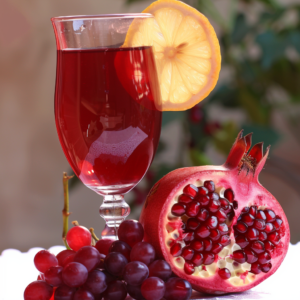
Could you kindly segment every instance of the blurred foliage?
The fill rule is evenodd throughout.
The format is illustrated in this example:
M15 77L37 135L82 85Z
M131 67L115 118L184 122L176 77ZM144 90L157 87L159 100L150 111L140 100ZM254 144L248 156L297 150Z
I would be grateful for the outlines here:
M191 165L203 165L212 163L207 154L207 146L212 146L225 157L228 153L239 130L244 127L245 133L254 132L253 143L264 141L266 146L270 144L274 146L280 140L280 136L272 122L273 111L279 110L286 116L286 120L295 136L300 143L299 133L300 123L299 116L291 114L291 105L300 106L300 4L291 4L284 6L275 0L228 0L226 16L217 7L219 0L186 0L185 2L193 6L207 16L217 30L222 54L222 64L221 77L223 78L206 100L189 110L182 112L163 112L163 127L174 121L181 122L185 139L182 143L178 159L173 165L163 165L156 163L152 165L145 178L146 186L134 188L136 205L142 203L153 183L175 168ZM237 112L243 116L242 123L233 119L224 121L211 113L214 106L222 107L217 111ZM278 173L287 181L282 163L281 164ZM129 5L134 2L141 2L145 0L123 0ZM157 154L166 149L165 145L160 144ZM274 168L278 163L278 159L271 169L275 175Z

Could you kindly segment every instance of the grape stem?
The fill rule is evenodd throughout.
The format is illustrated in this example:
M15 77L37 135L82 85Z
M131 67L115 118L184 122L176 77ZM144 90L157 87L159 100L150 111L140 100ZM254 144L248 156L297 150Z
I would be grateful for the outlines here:
M68 176L66 172L63 172L63 181L64 199L64 207L62 211L63 219L63 227L62 238L65 245L67 249L71 249L68 245L66 241L66 237L68 230L68 221L70 213L69 210L69 197L68 180L74 177L72 176Z
M96 235L94 231L94 228L90 228L89 230L91 233L92 237L95 242L99 241L99 239Z
M74 221L72 221L73 226L79 226L79 222L76 220Z

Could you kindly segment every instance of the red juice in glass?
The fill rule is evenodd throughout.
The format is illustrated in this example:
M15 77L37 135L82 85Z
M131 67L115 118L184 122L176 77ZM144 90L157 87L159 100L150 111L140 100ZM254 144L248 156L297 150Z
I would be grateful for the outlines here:
M75 173L86 186L103 195L116 194L124 194L133 188L142 178L151 164L158 145L160 133L162 114L156 107L160 101L160 93L152 47L138 47L136 48L107 48L58 50L56 87L55 96L55 118L59 139L67 159Z

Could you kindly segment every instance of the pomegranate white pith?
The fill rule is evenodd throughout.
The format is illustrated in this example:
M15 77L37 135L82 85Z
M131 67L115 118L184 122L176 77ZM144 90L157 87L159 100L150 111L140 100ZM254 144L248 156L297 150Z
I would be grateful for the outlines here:
M141 215L140 220L144 226L145 234L145 240L151 243L155 248L158 254L166 259L175 274L189 281L195 290L216 294L245 291L253 287L274 273L278 268L285 256L289 245L290 234L287 219L281 207L275 198L258 183L258 176L266 161L268 154L268 149L265 155L262 154L262 144L255 145L249 152L251 136L242 137L240 133L230 153L226 162L223 166L208 166L185 168L175 170L164 177L153 187L149 194ZM187 216L175 216L171 213L173 205L177 202L185 187L190 184L199 187L203 186L204 182L209 180L213 181L220 197L224 197L224 190L233 189L237 206L232 220L227 219L226 223L230 229L230 236L231 242L215 255L215 259L211 264L196 266L189 269L189 262L181 256L174 257L170 252L171 247L175 242L185 246L184 235L182 224L188 220ZM245 211L244 207L255 207L259 210L271 209L282 221L278 235L280 235L280 241L270 253L272 266L268 271L265 265L265 272L257 274L248 262L237 263L233 256L233 252L242 249L236 242L237 233L233 226L242 221L239 216ZM220 276L225 274L218 270L226 268L230 271L230 277L226 280ZM245 247L238 253L249 249ZM250 228L256 235L256 229L252 229Z

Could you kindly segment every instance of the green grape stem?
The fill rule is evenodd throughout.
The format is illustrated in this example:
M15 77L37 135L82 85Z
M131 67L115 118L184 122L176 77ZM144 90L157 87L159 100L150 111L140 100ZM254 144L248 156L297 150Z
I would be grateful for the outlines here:
M71 249L68 245L66 241L66 237L68 230L68 221L70 213L69 210L69 197L68 180L72 178L74 176L68 176L66 172L63 172L63 181L64 199L64 207L62 211L63 219L63 227L62 238L65 245L67 249Z

